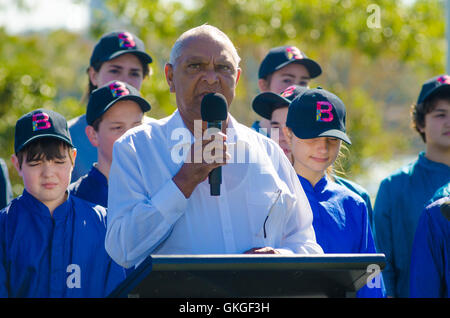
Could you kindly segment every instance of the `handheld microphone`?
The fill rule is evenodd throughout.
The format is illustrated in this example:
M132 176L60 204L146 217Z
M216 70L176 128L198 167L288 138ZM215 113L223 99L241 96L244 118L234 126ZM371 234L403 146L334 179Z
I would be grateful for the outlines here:
M222 129L222 121L226 120L228 112L227 102L225 98L222 94L218 93L211 93L204 96L201 103L201 112L202 120L207 122L207 128L216 128L220 130ZM216 196L220 195L220 186L222 182L222 172L221 167L217 167L212 170L209 174L210 193L212 196Z

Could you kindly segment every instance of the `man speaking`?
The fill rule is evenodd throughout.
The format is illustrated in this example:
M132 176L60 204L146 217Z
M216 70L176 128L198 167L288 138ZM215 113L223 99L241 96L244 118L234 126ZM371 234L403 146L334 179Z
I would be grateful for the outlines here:
M127 268L138 264L151 254L221 254L254 253L286 254L295 253L322 253L321 247L317 244L312 224L312 212L305 194L289 161L275 142L238 123L229 113L221 126L223 132L216 132L213 137L204 138L207 123L201 121L201 104L205 95L216 93L223 95L228 106L232 103L240 74L239 63L240 59L232 42L221 30L209 25L204 25L185 31L173 45L169 62L165 67L166 79L171 91L176 95L177 110L169 117L137 127L129 131L115 143L109 183L107 235L105 243L107 251L116 262ZM186 131L190 141L187 145L188 151L184 160L174 160L174 150L181 145L173 131ZM208 176L212 170L221 166L220 195L211 195Z

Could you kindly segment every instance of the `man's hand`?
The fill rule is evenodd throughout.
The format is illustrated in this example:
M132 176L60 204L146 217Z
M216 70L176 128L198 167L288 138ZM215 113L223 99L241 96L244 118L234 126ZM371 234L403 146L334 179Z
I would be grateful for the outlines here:
M257 248L253 248L243 253L246 254L280 254L278 251L271 247L261 247Z
M187 199L189 198L197 185L205 180L213 169L225 165L227 160L231 156L227 152L226 139L226 135L221 132L219 132L210 136L215 138L203 138L205 139L195 141L190 150L187 159L178 172L172 179L177 186Z

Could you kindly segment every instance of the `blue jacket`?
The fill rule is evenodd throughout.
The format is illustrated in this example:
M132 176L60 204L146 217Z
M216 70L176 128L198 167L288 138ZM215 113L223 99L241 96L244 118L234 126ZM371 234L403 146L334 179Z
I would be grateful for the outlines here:
M450 298L450 195L436 201L425 209L420 218L415 235L412 252L410 272L410 297L441 297Z
M76 182L72 183L69 187L69 191L74 195L82 199L92 203L107 207L108 199L108 181L106 177L93 165L89 173L79 178Z
M366 189L365 189L360 185L347 179L337 176L333 176L335 182L346 187L350 190L357 194L363 199L366 204L368 216L369 224L372 229L373 227L373 210L371 201L370 196Z
M386 266L382 273L386 286L387 295L395 297L409 297L410 268L412 245L419 218L435 191L447 183L450 179L450 167L444 164L435 162L426 158L422 151L416 161L401 168L381 182L374 205L374 234L378 251L386 255Z
M14 200L4 209L0 213L0 297L105 297L125 278L124 269L112 261L105 249L104 242L106 231L106 210L70 195L66 201L55 209L52 217L47 207L24 190L23 194Z
M329 181L325 175L313 188L308 180L299 175L299 179L308 198L313 214L313 226L315 231L317 243L322 247L324 253L376 253L375 245L373 239L371 229L368 220L367 208L362 198L345 187L334 182ZM370 288L366 285L358 291L357 296L361 298L366 297L379 298L384 296L384 285L380 275L379 280L379 288Z

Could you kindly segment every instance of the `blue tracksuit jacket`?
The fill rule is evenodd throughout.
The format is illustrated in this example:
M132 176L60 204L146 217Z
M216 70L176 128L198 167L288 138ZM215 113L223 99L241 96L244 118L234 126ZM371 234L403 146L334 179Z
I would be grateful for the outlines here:
M69 194L68 199L54 210L53 217L45 205L24 190L23 194L11 202L7 207L0 211L0 297L105 297L125 278L124 269L111 260L105 249L104 242L106 231L106 210L102 207L94 205Z
M361 197L347 188L334 182L329 181L326 175L313 187L308 180L299 175L299 179L308 198L313 214L313 226L315 231L317 243L322 247L324 253L376 253L374 241L368 219L367 206ZM366 285L357 292L357 297L362 298L379 298L384 297L384 285L380 274L378 287L370 288Z

